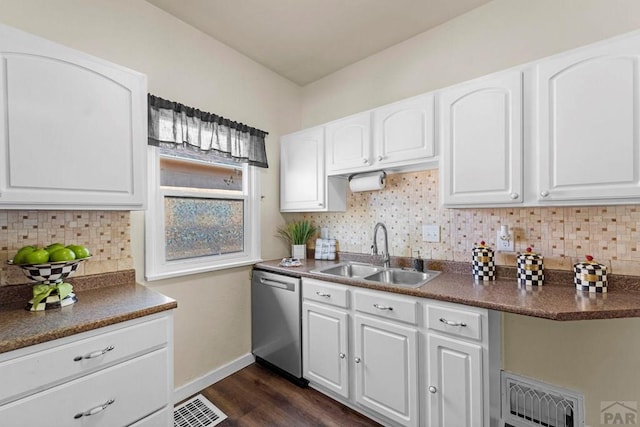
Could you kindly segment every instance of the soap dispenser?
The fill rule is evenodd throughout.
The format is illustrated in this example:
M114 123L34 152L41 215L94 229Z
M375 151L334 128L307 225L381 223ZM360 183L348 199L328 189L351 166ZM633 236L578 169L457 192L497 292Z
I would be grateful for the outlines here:
M423 272L424 270L424 260L420 258L420 253L418 249L417 253L417 257L412 260L412 263L413 267L416 271Z

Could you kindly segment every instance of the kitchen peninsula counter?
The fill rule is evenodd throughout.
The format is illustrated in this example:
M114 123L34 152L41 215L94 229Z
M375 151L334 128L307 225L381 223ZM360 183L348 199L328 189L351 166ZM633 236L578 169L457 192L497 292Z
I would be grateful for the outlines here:
M493 310L561 321L617 318L640 317L640 278L625 276L619 277L614 287L611 282L607 293L599 294L577 291L572 282L573 272L549 271L548 275L555 279L554 283L545 280L545 286L519 286L514 275L510 268L499 268L497 281L475 281L470 273L471 267L467 263L442 262L447 268L436 268L429 264L430 269L444 271L421 287L414 288L315 273L310 272L340 263L337 261L320 261L306 258L299 267L279 267L280 260L273 260L257 263L254 268L297 277L305 277L359 287L367 288L480 307Z
M66 307L38 312L30 312L24 308L30 297L31 285L14 285L0 287L0 297L3 302L0 306L0 353L6 352L110 325L176 308L176 301L144 286L135 283L135 270L128 270L120 272L74 277L68 280L74 287L79 302Z

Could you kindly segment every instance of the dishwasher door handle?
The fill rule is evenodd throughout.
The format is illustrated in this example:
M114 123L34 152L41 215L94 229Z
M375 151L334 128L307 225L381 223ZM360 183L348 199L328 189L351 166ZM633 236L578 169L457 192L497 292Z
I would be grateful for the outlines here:
M264 278L264 277L259 278L260 282L260 283L264 285L292 291L294 290L295 286L294 284L283 281L276 280Z

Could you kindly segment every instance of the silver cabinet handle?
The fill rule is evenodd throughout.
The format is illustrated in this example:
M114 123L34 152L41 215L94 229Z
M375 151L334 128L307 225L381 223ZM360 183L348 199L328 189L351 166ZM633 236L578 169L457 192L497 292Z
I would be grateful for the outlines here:
M467 325L466 323L462 322L451 321L444 318L440 318L439 321L446 324L446 325L451 326L462 327L466 327Z
M549 192L545 190L540 193L540 196L544 198L548 197L550 194Z
M384 156L380 155L377 157L378 162L379 161L380 161L384 160Z
M393 311L393 307L389 306L386 306L382 305L375 303L377 304L373 304L373 308L374 307L380 310L384 310Z
M430 386L428 389L430 393L436 394L435 393L437 392L437 388L434 386Z
M343 359L347 356L343 353L339 353L339 358L341 359Z
M365 158L363 158L363 163L366 164L370 161L369 160Z
M360 363L361 361L362 360L358 357L355 357L354 360L355 363Z
M103 411L109 406L115 402L115 400L114 399L110 399L103 404L95 407L83 412L77 413L74 417L74 419L78 419L83 417L84 416L90 416L95 415Z
M86 359L91 359L99 357L116 348L112 345L111 345L103 349L95 351L82 356L78 356L74 357L73 361L80 361Z
M519 194L517 193L511 193L510 196L510 198L514 200L519 198Z
M316 292L316 293L318 296L323 297L330 298L331 296L331 294L321 292L317 291Z

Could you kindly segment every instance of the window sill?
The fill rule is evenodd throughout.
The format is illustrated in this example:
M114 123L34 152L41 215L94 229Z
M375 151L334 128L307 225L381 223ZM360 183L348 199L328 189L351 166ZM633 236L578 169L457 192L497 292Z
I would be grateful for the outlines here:
M216 265L211 265L193 268L186 268L183 270L176 270L164 273L160 272L155 274L145 275L145 279L150 282L160 280L185 276L190 275L210 272L252 265L262 261L261 257L260 258L250 259L222 264Z

